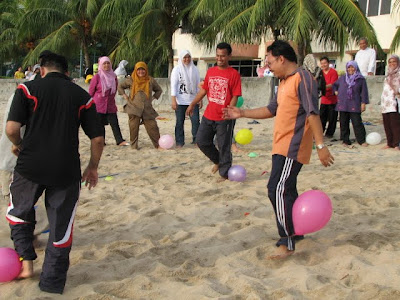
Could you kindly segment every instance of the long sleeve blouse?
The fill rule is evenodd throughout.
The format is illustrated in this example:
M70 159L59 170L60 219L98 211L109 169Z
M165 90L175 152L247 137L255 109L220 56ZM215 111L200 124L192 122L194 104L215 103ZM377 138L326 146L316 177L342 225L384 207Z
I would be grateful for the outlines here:
M396 91L393 90L390 86L387 78L385 78L382 95L381 98L381 103L382 113L385 114L383 113L397 112L398 110L398 104L396 98L395 92L400 94L400 89ZM394 82L396 86L400 86L400 74L393 79L397 82Z
M352 112L361 113L361 103L368 104L369 100L368 90L365 78L361 78L357 79L355 84L352 88L352 97L350 100L347 95L348 84L346 82L346 77L347 76L343 75L333 84L332 88L334 92L338 91L338 101L336 107L336 111L348 112Z
M99 74L96 74L92 79L90 83L89 89L89 93L92 97L96 105L96 109L98 113L104 114L111 113L116 113L117 111L117 107L115 101L115 96L116 92L112 93L111 94L111 89L106 91L104 97L102 94L102 88ZM118 83L117 79L116 78L116 87Z
M159 115L154 109L152 105L152 99L159 99L163 91L159 85L154 78L150 77L150 83L149 90L151 95L149 99L146 94L142 91L137 92L132 100L130 96L126 105L124 105L124 112L135 115L147 120L150 119L154 119ZM119 83L118 88L118 93L122 96L125 92L125 88L130 90L133 82L131 77L126 78L126 79Z

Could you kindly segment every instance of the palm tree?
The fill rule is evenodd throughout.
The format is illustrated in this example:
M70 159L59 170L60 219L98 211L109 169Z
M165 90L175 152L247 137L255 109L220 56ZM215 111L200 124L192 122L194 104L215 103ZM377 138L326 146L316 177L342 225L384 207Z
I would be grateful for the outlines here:
M181 26L183 20L189 14L194 2L193 0L144 0L135 2L142 5L137 15L127 14L122 14L120 18L127 18L119 23L125 25L125 30L123 31L119 40L111 54L112 57L118 60L123 59L129 56L133 57L137 60L146 60L149 64L153 64L159 67L168 61L168 75L171 71L173 66L173 57L172 40L174 32ZM110 18L118 8L114 5L113 9L107 7L108 13L104 13L107 8L103 8L103 14L102 19ZM95 33L104 32L104 27L96 24L95 23ZM116 25L111 31L119 32ZM118 0L110 1L117 4Z
M27 49L24 44L18 42L17 38L18 34L18 22L21 18L24 13L24 1L6 0L0 1L0 60L4 61L9 60L17 59L26 55Z
M93 23L105 0L54 0L50 1L44 0L29 0L27 4L26 12L22 17L19 24L19 40L34 40L34 47L25 58L25 63L30 64L35 64L41 51L46 50L51 50L62 54L68 57L76 57L81 48L83 53L86 65L90 66L90 46L101 44L92 35L92 29Z
M199 41L212 45L218 39L238 43L259 43L262 37L272 33L282 32L284 38L292 41L296 44L300 63L302 63L304 56L311 51L311 42L314 40L320 44L335 48L343 56L346 45L362 36L367 37L371 45L380 48L373 28L361 10L357 1L349 0L243 0L239 1L231 0L214 1L210 0L199 0L197 6L192 13L193 19L207 15L212 15L214 21L198 37Z
M399 27L398 25L397 30L391 44L390 49L391 52L395 52L396 50L400 45L400 25ZM396 16L400 13L400 0L396 0L394 4L393 5L393 9L392 14Z

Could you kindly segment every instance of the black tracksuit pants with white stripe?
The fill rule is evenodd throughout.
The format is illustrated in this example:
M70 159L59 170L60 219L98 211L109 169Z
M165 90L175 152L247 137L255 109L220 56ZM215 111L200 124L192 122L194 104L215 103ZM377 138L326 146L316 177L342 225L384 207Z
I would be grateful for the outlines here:
M268 196L274 208L280 238L276 245L278 246L283 245L287 246L289 250L295 250L294 229L292 218L292 208L294 203L298 196L297 187L297 177L302 167L302 164L290 158L276 154L272 156L272 166L271 175L267 186L268 188Z
M80 180L64 187L49 187L35 183L14 172L13 176L13 180L10 187L10 202L6 216L11 228L11 236L16 251L23 260L34 260L37 256L33 247L34 231L36 222L34 206L44 191L45 193L45 204L49 223L50 231L40 278L39 286L41 290L54 293L62 293L66 282L66 278L69 265L69 255L72 244L73 223L76 212L81 185Z

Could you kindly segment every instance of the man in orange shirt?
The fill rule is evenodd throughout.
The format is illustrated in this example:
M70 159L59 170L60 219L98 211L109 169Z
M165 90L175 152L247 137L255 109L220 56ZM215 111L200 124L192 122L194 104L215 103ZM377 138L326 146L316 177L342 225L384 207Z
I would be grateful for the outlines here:
M276 244L278 248L277 253L268 258L275 259L284 258L294 253L296 236L294 230L292 218L292 207L298 196L296 185L297 181L297 176L303 165L309 163L314 138L320 161L326 167L333 164L333 158L328 149L323 143L322 127L319 115L317 83L309 72L297 66L297 58L293 48L287 42L277 40L267 48L267 61L271 71L281 80L276 96L267 107L262 107L254 109L241 110L235 107L228 107L224 109L224 118L229 119L236 119L240 117L245 117L255 119L262 119L276 117L273 137L272 160L272 167L271 174L268 184L268 195L274 208L280 238Z

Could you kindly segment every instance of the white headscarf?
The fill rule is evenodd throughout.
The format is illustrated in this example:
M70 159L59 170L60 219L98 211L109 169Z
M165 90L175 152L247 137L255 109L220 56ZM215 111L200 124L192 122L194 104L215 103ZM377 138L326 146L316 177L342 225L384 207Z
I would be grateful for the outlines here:
M116 76L122 76L120 75L124 76L128 74L127 73L125 67L127 64L128 66L128 61L126 60L122 60L121 62L120 60L119 66L115 69L114 74L115 72Z
M193 94L197 94L197 85L200 79L199 77L199 73L194 64L192 58L189 65L184 65L183 60L184 56L189 55L191 56L191 54L188 50L184 50L180 52L178 62L179 71L182 75L187 88L188 93Z

